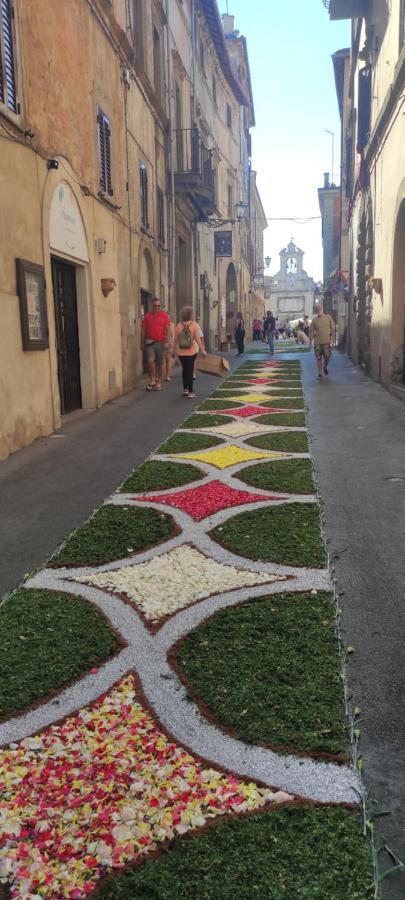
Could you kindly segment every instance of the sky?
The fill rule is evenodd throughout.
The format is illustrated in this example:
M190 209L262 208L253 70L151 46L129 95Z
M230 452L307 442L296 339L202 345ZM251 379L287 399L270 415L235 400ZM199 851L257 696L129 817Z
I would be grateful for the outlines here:
M334 182L340 183L340 124L331 54L350 45L350 24L348 20L331 22L321 0L217 0L221 14L227 11L235 17L235 26L247 40L254 99L256 126L252 132L252 165L257 171L257 181L266 216L270 218L320 216L317 189L323 185L323 173L332 169L332 137L324 129L334 132ZM300 225L293 222L269 221L264 236L264 255L273 258L267 274L275 274L279 269L279 252L292 239L305 252L304 269L317 281L322 280L322 254L321 221L317 219L310 224Z

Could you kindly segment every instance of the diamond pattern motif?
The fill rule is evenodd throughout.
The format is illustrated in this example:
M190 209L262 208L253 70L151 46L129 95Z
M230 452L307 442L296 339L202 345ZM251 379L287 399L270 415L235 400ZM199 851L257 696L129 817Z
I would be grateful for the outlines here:
M213 480L207 484L201 486L170 494L138 496L134 499L146 502L153 501L177 508L189 514L194 520L199 521L221 510L246 504L271 500L276 498L269 494L250 493L243 490L237 490L228 486L217 480Z
M216 593L221 593L242 587L268 583L284 579L279 576L239 569L234 566L220 563L206 557L193 546L182 545L149 561L112 570L80 576L75 580L124 594L141 610L148 621L155 623L199 600Z
M206 428L198 429L198 433L215 434L236 438L241 437L249 437L258 434L263 434L269 432L273 432L276 427L277 431L282 426L271 426L261 425L254 422L246 421L240 421L236 422L230 422L225 425L220 425Z
M224 409L220 409L221 415L239 416L243 418L245 417L258 416L262 414L266 414L272 411L272 410L266 407L260 406L246 405L246 406L234 408ZM285 410L280 410L281 412L285 412ZM268 399L266 396L266 400Z
M249 403L257 403L262 402L269 399L267 394L261 393L247 393L241 399L241 395L234 395L227 398L231 401L241 401Z
M209 464L222 469L241 463L263 459L282 459L288 454L266 451L258 451L243 449L235 445L228 445L227 447L204 451L173 455L173 458L181 458Z

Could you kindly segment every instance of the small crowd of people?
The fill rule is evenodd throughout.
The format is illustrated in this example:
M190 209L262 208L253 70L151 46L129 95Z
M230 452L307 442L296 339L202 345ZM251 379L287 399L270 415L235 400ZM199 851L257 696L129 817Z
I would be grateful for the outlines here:
M203 333L199 324L193 318L193 310L191 306L185 306L181 311L179 323L175 326L172 322L168 313L161 308L161 300L153 297L151 304L151 310L145 314L142 324L141 339L141 350L145 357L149 376L149 380L146 391L162 391L162 380L171 381L172 364L177 356L182 367L183 385L183 395L188 398L195 398L194 385L196 365L198 353L203 357L207 356L204 342Z
M162 380L171 381L172 364L177 356L182 367L183 387L183 395L188 398L195 398L194 386L197 357L199 352L203 358L207 355L202 330L198 322L193 319L193 310L191 306L185 306L181 311L179 324L174 326L168 313L161 308L161 301L155 297L152 301L150 311L145 314L142 325L141 338L141 350L145 357L149 376L147 391L162 391ZM335 340L335 325L331 316L324 313L322 304L318 303L316 307L316 314L311 322L306 314L292 331L297 344L313 345L318 367L318 379L328 374L328 368L333 344ZM253 339L268 342L270 355L274 353L274 340L281 334L288 336L289 328L277 329L277 323L274 315L270 309L261 323L257 318L253 323ZM245 326L242 313L238 312L236 316L234 333L238 356L244 355Z

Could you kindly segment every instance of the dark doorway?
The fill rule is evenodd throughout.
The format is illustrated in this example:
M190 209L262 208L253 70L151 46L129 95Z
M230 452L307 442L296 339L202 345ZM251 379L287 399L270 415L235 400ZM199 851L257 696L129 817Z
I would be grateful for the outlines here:
M145 315L146 313L151 311L151 306L152 294L148 291L141 289L140 292L141 305L142 309L142 314Z
M234 264L230 263L227 270L226 281L226 334L233 336L235 326L235 322L237 303L237 279L236 270Z
M58 363L58 372L61 406L61 413L66 414L82 407L81 381L80 376L80 356L75 267L56 258L52 258L52 275L55 309Z
M203 294L203 326L205 346L207 351L210 352L210 302L209 304L210 296L209 288L205 287Z

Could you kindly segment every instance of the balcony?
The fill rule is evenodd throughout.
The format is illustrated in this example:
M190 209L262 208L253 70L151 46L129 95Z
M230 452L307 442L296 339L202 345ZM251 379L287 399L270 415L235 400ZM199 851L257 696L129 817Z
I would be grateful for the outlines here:
M175 190L177 195L183 195L193 207L198 221L206 221L208 217L216 212L215 191L215 175L213 165L212 152L203 144L198 128L191 129L178 129L174 131L175 181Z
M350 19L362 17L367 14L369 6L369 0L323 0L323 4L327 8L331 20L346 19Z

